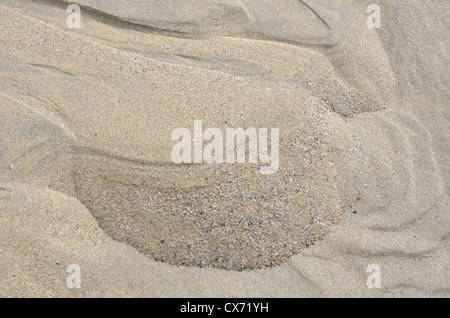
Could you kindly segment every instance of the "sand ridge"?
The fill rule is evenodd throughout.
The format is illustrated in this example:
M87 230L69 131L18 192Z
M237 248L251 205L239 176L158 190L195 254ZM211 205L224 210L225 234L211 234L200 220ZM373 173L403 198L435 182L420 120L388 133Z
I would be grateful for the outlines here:
M146 33L105 22L94 14L85 17L86 28L70 32L64 27L63 8L38 2L6 1L1 14L2 27L1 108L3 119L0 161L2 166L1 185L2 255L14 256L2 260L1 290L4 295L62 295L295 296L356 295L361 296L448 295L448 252L447 247L448 159L448 90L444 89L445 74L440 67L446 45L431 51L407 31L418 34L420 19L426 19L435 33L428 41L438 43L445 10L429 5L427 14L414 6L386 4L389 20L385 29L356 37L362 25L348 21L345 33L335 14L353 7L353 1L319 1L328 10L314 9L325 21L320 21L310 9L304 11L312 20L307 23L314 32L322 30L334 44L328 47L322 43L296 44L276 22L265 39L245 39L249 33L222 36L216 32L195 38L173 37L152 30ZM236 222L244 219L252 234L223 235L223 230L242 230L229 224L222 229L223 215L204 208L215 193L212 186L225 185L224 195L234 197L243 189L216 179L230 176L254 191L237 202L252 211L253 194L269 189L251 173L253 167L208 167L188 178L177 178L177 170L164 171L170 164L170 131L175 127L190 127L193 118L206 119L208 126L275 126L288 130L282 139L282 173L266 182L277 184L282 195L267 194L274 207L280 206L281 219L270 226L271 214L255 214L255 220L245 220L245 214L236 215ZM64 284L64 265L79 262L85 270L85 286L79 291L68 291ZM153 212L164 206L184 207L170 218L153 215L156 226L137 223L147 204ZM369 290L365 284L365 268L374 262L383 268L383 290ZM238 238L248 243L254 238L258 245L234 244L230 254L217 249L217 238ZM210 183L194 202L181 199L184 189L205 184L206 177ZM194 204L194 212L210 213L217 227L207 223L211 216L182 216L187 209L182 203ZM248 4L242 15L237 3L231 11L245 20L257 16ZM168 248L160 248L181 234L199 236ZM333 224L332 231L321 241L295 255L313 238L320 237ZM325 224L307 233L304 228L313 218L325 220ZM410 49L408 59L402 58L406 42L420 46L427 54ZM180 267L152 261L152 257L173 264L223 268L219 269ZM222 270L266 267L282 264L268 269L238 272ZM251 227L253 223L265 224L271 234ZM160 234L176 224L169 239ZM182 220L192 220L200 225L191 229ZM182 176L193 172L194 167L182 167ZM123 20L119 7L109 6L114 13ZM185 250L189 244L195 252L178 255ZM147 232L142 238L134 234L137 230ZM195 244L201 236L210 243ZM264 247L268 253L250 254ZM335 226L338 217L345 212L342 222ZM409 28L396 28L405 20ZM114 213L103 213L105 204ZM162 177L149 178L149 171ZM173 187L172 180L179 180L178 187ZM143 23L127 16L132 23ZM179 197L177 204L167 201ZM393 90L401 99L392 98Z
M277 265L323 237L337 221L343 212L336 193L334 169L329 156L343 146L328 144L327 126L334 122L343 126L343 118L363 109L363 99L356 105L351 102L359 99L346 84L335 74L330 63L325 70L331 77L327 79L309 74L311 81L297 83L288 78L281 80L286 83L280 88L280 82L253 76L247 82L239 75L155 61L144 55L118 51L98 41L74 35L78 48L64 40L67 35L56 29L52 35L29 35L29 47L42 62L29 62L22 68L5 68L6 81L2 84L18 93L25 91L38 101L49 101L52 108L45 110L62 119L71 132L77 131L72 152L72 173L74 194L94 215L102 228L113 238L130 245L152 258L178 265L191 265L239 270ZM192 126L193 119L203 119L208 127L281 127L282 166L274 176L263 176L252 165L180 166L171 165L169 156L174 143L169 140L173 129ZM50 66L54 56L42 56L40 38L51 39L61 52L74 52L65 60L74 66L71 70ZM103 61L95 67L80 71L74 69L99 51L103 51ZM326 60L317 53L305 48L305 64L326 64ZM131 160L119 162L119 158L144 160L143 170L136 176ZM32 84L43 79L48 86L45 90ZM347 105L338 101L328 102L327 95L347 101ZM329 84L337 94L332 96L321 82ZM161 76L165 76L171 86L161 86ZM92 148L87 157L76 150ZM268 64L264 68L276 68L278 59Z

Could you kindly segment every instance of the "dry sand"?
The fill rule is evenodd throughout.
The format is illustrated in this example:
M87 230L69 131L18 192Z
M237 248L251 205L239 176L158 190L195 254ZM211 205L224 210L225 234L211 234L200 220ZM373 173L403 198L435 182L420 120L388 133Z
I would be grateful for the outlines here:
M449 138L448 115L448 25L449 5L444 2L382 1L382 27L378 30L366 28L367 6L375 1L246 1L150 1L140 0L126 5L119 1L76 0L82 7L81 29L67 29L66 1L1 1L0 6L0 227L0 296L79 296L290 297L313 296L413 297L449 296L448 215ZM204 127L253 127L280 128L280 169L275 175L261 175L256 164L175 165L170 158L173 128L192 128L194 120L203 120ZM83 287L74 290L66 287L67 265L80 264ZM370 263L381 267L382 289L370 289L366 284Z

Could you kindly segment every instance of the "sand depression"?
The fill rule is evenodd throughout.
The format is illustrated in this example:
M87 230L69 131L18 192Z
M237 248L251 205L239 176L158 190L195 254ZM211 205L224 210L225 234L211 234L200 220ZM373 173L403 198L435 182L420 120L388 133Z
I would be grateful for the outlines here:
M332 63L318 50L269 41L218 36L190 39L124 28L91 13L84 18L84 27L76 32L56 27L41 27L47 22L28 17L24 20L13 19L6 31L12 33L20 31L25 42L13 44L20 37L9 36L9 44L2 54L6 66L2 69L2 88L8 99L38 116L39 125L60 129L59 145L64 143L63 155L53 154L53 161L65 160L65 168L52 172L53 177L42 181L53 188L74 196L87 207L103 230L115 240L130 245L149 257L172 264L242 270L277 265L323 237L340 218L342 211L336 188L336 174L332 158L352 146L352 134L345 121L346 117L377 108L338 75ZM174 164L170 156L172 147L171 132L178 127L191 127L193 120L202 120L207 127L280 128L280 165L277 174L262 175L257 164ZM1 15L15 15L11 10ZM25 25L36 24L34 29Z

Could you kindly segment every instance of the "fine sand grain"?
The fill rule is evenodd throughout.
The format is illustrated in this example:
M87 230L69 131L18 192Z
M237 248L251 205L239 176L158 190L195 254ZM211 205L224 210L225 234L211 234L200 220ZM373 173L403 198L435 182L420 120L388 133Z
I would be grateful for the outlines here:
M330 296L448 296L448 201L449 153L448 4L444 2L379 1L384 17L380 30L366 28L367 6L375 1L246 1L159 1L141 0L132 2L79 0L82 12L81 29L67 28L67 1L3 1L0 5L0 266L0 296L216 296L267 297ZM171 131L180 127L193 131L194 120L201 120L205 128L263 128L280 128L280 165L276 174L261 174L259 164L173 164ZM66 288L67 265L80 264L83 286L75 290ZM377 263L382 271L382 288L372 290L366 285L368 265Z

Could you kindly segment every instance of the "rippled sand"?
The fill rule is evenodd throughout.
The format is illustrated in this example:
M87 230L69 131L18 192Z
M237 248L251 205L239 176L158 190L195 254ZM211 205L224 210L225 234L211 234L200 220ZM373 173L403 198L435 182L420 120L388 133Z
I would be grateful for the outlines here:
M420 4L414 1L383 1L383 27L377 31L366 28L367 2L341 1L202 1L200 6L173 0L173 6L140 0L124 7L119 1L76 1L82 5L82 29L67 29L66 5L60 1L5 1L0 6L0 107L2 112L0 131L0 217L1 227L0 296L448 296L448 131L447 6L443 4ZM274 175L260 175L258 165L174 164L171 159L171 131L180 127L192 128L194 120L203 120L205 127L255 127L280 128L280 170ZM72 291L66 287L67 265L80 264L83 277L83 288ZM366 267L374 263L382 268L382 289L368 289Z

